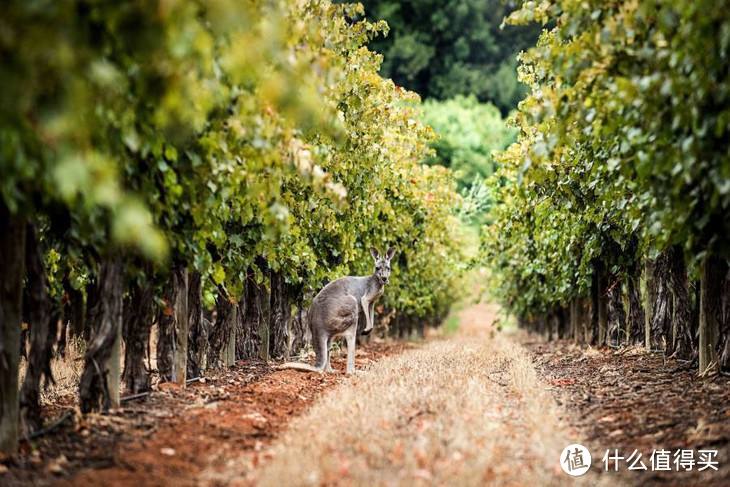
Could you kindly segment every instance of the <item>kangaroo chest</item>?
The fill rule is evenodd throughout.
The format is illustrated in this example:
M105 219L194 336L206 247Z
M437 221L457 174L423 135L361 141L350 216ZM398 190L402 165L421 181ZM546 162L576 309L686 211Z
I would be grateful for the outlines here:
M372 302L378 299L383 293L383 288L384 287L380 286L379 287L368 290L366 294L368 301Z

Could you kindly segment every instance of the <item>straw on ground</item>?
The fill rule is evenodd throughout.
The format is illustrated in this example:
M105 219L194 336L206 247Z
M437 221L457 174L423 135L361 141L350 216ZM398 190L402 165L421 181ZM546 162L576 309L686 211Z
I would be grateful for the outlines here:
M568 442L557 418L556 405L539 381L525 351L491 327L496 309L486 305L478 305L462 311L460 332L447 340L434 340L417 349L382 360L326 395L304 416L293 422L289 430L274 447L272 460L247 480L263 486L292 485L445 485L455 478L460 485L481 485L495 483L506 485L551 485L566 481L559 469L556 456Z

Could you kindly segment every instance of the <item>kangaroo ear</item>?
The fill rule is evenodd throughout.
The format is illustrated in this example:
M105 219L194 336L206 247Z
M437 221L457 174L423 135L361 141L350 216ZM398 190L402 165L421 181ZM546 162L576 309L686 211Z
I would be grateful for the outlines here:
M375 261L379 259L379 253L377 249L373 247L371 247L370 250L371 255Z
M385 256L388 261L390 261L395 254L396 251L394 247L389 247L386 253L386 256Z

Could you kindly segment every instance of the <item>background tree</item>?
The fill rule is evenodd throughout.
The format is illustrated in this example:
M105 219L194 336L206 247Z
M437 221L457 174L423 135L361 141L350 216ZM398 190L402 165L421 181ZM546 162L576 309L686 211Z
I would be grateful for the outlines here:
M472 187L482 185L486 178L495 172L497 164L493 156L493 152L503 150L515 140L516 132L514 128L508 127L497 108L489 103L481 103L473 96L466 97L459 95L452 99L442 101L431 99L426 100L422 105L423 113L421 120L436 132L437 138L430 145L435 151L424 160L429 164L439 164L451 169L457 182L457 188L466 195Z
M491 102L506 115L525 94L525 87L518 82L516 72L516 54L533 45L539 32L539 26L508 26L501 28L504 18L517 7L517 2L496 0L418 0L396 1L368 0L363 2L368 18L387 21L389 27L387 37L377 38L370 44L372 49L385 55L381 72L383 76L391 78L398 84L416 92L425 98L447 99L459 95L475 95L480 102Z

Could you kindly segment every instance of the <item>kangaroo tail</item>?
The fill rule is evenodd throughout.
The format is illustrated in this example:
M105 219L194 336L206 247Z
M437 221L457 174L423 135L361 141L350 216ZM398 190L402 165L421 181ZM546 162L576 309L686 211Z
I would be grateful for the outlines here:
M311 372L321 372L323 370L305 363L297 362L287 362L276 367L279 369L292 369L300 371Z

